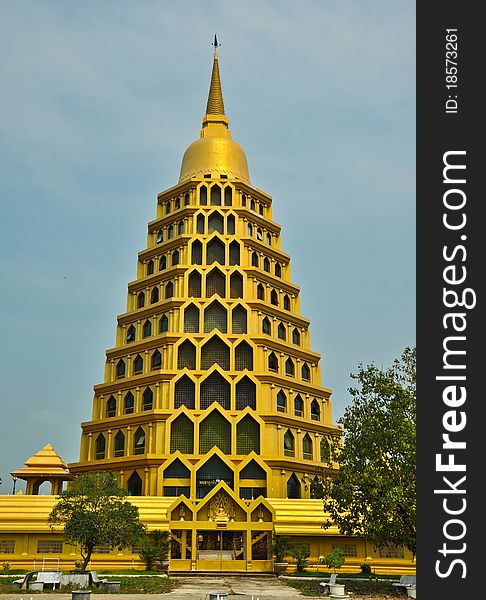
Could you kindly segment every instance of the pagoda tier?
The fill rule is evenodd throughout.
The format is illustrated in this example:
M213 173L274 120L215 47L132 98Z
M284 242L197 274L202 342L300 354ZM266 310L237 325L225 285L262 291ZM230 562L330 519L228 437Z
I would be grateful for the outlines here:
M70 465L71 472L106 469L119 473L120 481L132 495L177 496L200 499L223 481L242 499L261 496L281 498L311 498L313 478L326 467L329 436L341 432L332 422L330 390L321 386L319 355L310 349L309 320L300 315L299 289L290 279L290 258L281 248L280 226L272 220L272 198L251 185L246 154L231 138L222 97L216 48L209 97L200 136L185 152L178 184L158 195L156 218L148 224L148 246L138 254L137 278L128 285L127 312L118 316L116 346L107 351L104 382L96 386L91 421L82 424L80 462Z

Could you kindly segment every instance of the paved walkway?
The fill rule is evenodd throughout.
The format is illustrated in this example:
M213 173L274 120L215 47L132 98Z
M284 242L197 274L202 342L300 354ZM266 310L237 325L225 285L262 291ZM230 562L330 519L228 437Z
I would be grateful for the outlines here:
M103 598L113 600L209 600L209 592L226 592L230 600L272 600L276 599L283 600L304 600L299 591L286 585L275 577L253 577L249 576L239 577L211 576L213 577L173 577L180 585L176 590L165 594L109 594L105 595L91 594L91 600L102 600ZM54 594L42 593L32 594L28 592L21 594L6 594L1 596L1 600L60 600L71 600L71 594Z

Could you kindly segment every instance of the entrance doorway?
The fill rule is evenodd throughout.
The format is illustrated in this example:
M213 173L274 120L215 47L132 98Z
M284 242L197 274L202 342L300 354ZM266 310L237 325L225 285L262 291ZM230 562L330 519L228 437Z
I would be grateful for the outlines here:
M209 531L199 530L197 533L197 570L245 570L246 566L245 546L246 532L240 531Z

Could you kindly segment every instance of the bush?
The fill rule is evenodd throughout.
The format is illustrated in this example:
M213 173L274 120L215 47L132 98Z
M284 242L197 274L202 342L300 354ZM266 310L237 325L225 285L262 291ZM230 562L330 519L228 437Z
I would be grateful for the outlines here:
M170 548L170 544L169 533L161 530L154 530L151 534L147 535L139 555L141 559L145 564L147 570L152 570L155 564L161 562L168 560Z
M10 570L11 566L9 562L4 562L2 566L2 571L4 574L8 574Z
M334 573L338 570L343 566L345 562L345 557L344 552L340 547L335 547L328 555L324 556L322 562L329 568L333 569Z
M273 538L272 543L272 550L275 557L275 562L279 563L283 563L285 557L291 553L292 547L290 543L290 537L278 535Z
M362 574L367 575L371 575L371 565L368 563L362 563L360 566L361 572Z
M295 559L296 563L296 572L301 573L305 570L309 563L308 559L310 555L309 550L305 547L299 547L297 546L292 548L291 552L291 556Z

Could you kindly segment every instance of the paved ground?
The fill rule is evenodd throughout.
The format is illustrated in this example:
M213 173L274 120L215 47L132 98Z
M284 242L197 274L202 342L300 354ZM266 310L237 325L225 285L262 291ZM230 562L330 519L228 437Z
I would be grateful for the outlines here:
M297 590L291 587L274 577L253 577L249 576L239 577L211 576L213 577L179 577L175 578L181 585L172 592L165 594L109 594L105 595L91 594L91 600L180 600L210 600L209 592L226 592L229 600L272 600L276 599L285 600L313 600L310 596L305 597ZM32 594L27 592L22 594L7 594L1 595L1 600L71 600L71 594L56 594L42 593ZM365 600L381 600L389 597L377 595L372 597L367 595ZM362 600L362 595L352 594L351 599L356 600ZM327 597L322 596L313 597L322 600Z
M284 584L274 577L225 577L213 576L209 577L178 577L174 579L180 583L178 589L166 594L121 594L105 595L91 594L91 600L101 600L108 597L114 600L209 600L209 592L226 592L230 600L272 600L276 599L283 600L303 600L303 596L296 590ZM71 600L71 594L31 594L27 592L23 594L6 594L1 596L1 600L63 600Z

